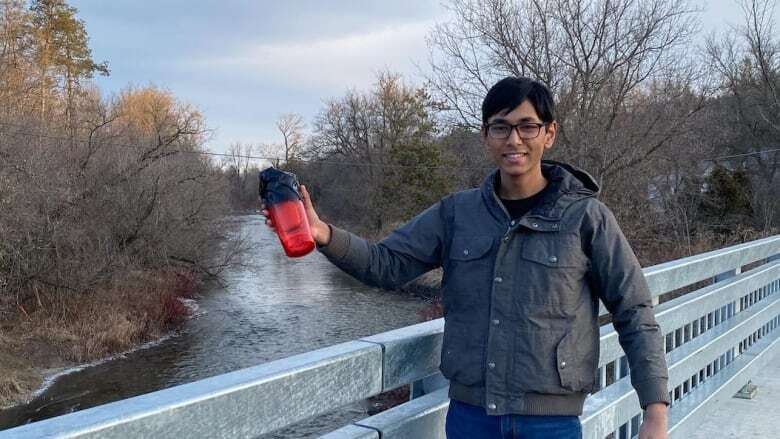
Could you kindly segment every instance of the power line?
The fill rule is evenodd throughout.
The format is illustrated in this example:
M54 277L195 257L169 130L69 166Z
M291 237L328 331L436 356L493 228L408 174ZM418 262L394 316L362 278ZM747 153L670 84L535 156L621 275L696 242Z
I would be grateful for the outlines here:
M311 159L297 159L294 161L312 164L321 165L368 167L405 168L436 169L453 169L486 170L494 166L471 167L457 166L413 165L372 163L343 161L315 160ZM284 161L283 157L245 155L239 154L219 153L207 151L169 150L169 152L187 154L194 154L221 157L263 160L274 162ZM780 151L780 147L774 149L754 151L745 153L701 159L703 161L714 161L745 157ZM32 133L28 131L19 131L9 134L16 135L22 134L27 137L33 137L46 138L55 140L68 141L74 140L85 142L89 139L81 138L73 138L36 133ZM137 149L136 145L123 144L119 143L108 143L109 146L130 148ZM0 122L0 125L18 128L28 128L22 125Z
M368 167L403 168L436 169L461 169L482 170L491 168L493 166L471 167L420 165L386 164L376 163L341 161L318 160L300 159L296 159L295 162L300 162L321 165ZM193 154L233 158L239 158L263 160L274 162L285 161L283 157L243 155L239 154L219 153L207 151L199 151L177 150L167 149L168 152L188 154ZM65 141L77 140L85 143L88 139L75 137L74 138L34 133L27 131L17 131L9 134L14 135L20 135L30 138L44 138ZM108 146L137 149L136 145L109 142ZM28 128L24 126L0 121L0 125L18 128Z
M721 159L737 158L742 157L761 154L773 152L780 151L780 148L776 148L774 149L765 150L750 152L748 153L738 154L726 156L717 157L712 159L706 159L704 160L711 161L715 161Z
M413 165L391 164L357 162L341 161L335 161L308 159L294 159L295 162L300 162L318 165L343 165L368 167L377 166L395 168L414 168L437 169L469 169L480 170L490 168L493 166L475 167L441 166L427 165ZM191 153L202 154L214 156L221 156L235 158L258 159L272 161L285 161L285 159L280 157L271 157L244 155L221 153L189 151Z

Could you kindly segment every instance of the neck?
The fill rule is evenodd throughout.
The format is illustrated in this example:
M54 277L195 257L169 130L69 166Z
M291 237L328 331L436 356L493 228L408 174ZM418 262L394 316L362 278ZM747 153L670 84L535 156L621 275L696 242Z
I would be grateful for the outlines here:
M514 176L507 175L502 172L500 174L500 178L499 197L506 199L521 199L530 197L536 194L545 188L547 181L541 171L541 166L533 172L525 174Z

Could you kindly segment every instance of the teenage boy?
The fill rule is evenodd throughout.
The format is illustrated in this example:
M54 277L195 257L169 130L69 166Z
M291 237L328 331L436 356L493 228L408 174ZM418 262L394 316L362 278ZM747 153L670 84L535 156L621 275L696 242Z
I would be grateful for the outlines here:
M533 79L509 77L497 82L483 100L481 139L497 167L478 188L450 194L376 244L319 220L305 187L300 186L313 235L321 252L337 266L368 285L395 288L436 267L443 267L442 294L445 323L440 371L450 380L447 438L581 438L580 418L586 394L594 390L599 354L598 302L600 298L610 312L631 369L631 380L645 413L639 439L667 438L668 375L660 331L654 317L651 297L639 264L610 210L596 198L600 188L589 174L570 165L541 159L545 151L553 146L558 129L552 96L546 87Z

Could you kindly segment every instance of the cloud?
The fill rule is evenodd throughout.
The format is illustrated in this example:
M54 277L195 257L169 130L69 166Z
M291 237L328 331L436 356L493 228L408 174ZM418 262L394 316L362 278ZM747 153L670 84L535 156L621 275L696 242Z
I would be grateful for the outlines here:
M374 82L377 72L388 69L402 73L409 77L416 73L415 62L422 62L427 53L425 35L433 25L433 21L419 21L406 24L393 25L374 31L359 34L335 36L305 42L289 42L245 44L242 48L225 56L205 58L191 62L191 67L213 71L229 71L253 82L284 87L302 88L338 93L351 87L364 88Z

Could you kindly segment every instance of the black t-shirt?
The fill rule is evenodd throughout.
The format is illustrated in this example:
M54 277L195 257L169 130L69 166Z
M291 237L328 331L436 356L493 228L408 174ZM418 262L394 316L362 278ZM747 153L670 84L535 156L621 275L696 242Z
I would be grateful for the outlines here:
M548 191L551 185L548 183L541 191L527 198L512 200L500 198L510 216L513 220L521 217L535 207L545 195Z

